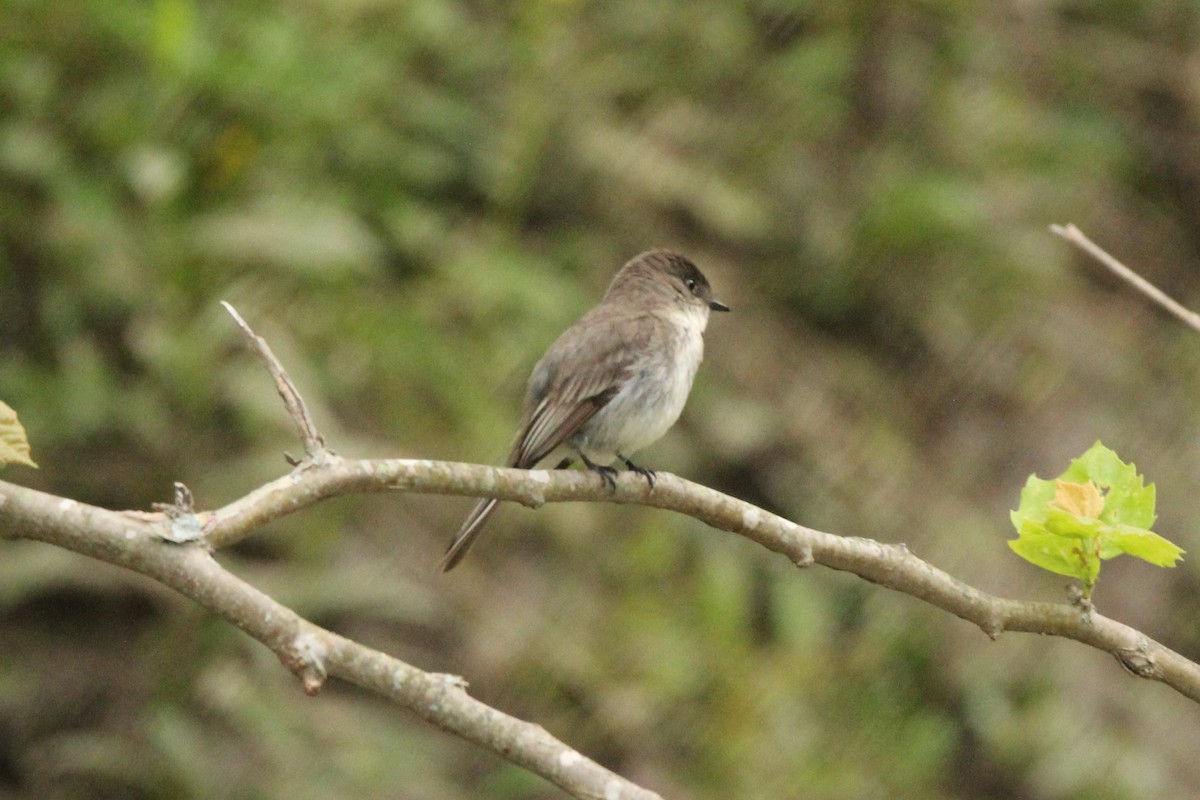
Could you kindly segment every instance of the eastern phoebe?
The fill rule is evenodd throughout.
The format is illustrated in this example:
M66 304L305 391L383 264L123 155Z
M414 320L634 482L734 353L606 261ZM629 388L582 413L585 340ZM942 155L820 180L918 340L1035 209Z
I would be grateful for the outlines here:
M567 468L577 455L588 468L597 471L615 490L615 459L645 477L653 490L655 473L628 460L631 454L659 439L679 418L703 355L703 335L711 310L728 312L729 307L713 299L709 282L692 262L676 252L658 249L642 253L622 266L601 301L561 335L534 367L526 391L522 423L506 466L531 469L561 446L570 454L555 469ZM451 569L463 558L500 501L482 498L465 521L440 564L443 572Z

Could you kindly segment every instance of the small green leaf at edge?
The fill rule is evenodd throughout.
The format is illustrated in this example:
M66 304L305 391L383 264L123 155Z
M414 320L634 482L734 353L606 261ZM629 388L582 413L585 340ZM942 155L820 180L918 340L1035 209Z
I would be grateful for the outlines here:
M1115 452L1098 441L1087 451L1073 461L1059 479L1082 483L1091 480L1105 490L1105 508L1098 521L1080 518L1049 505L1055 496L1055 482L1030 475L1022 491L1019 509L1009 515L1020 537L1009 541L1010 548L1023 558L1049 571L1080 579L1088 588L1098 577L1100 561L1125 553L1159 566L1174 567L1185 551L1147 528L1157 519L1154 510L1156 491L1154 484L1146 485L1135 464L1123 462ZM1099 558L1083 559L1074 542L1084 545L1089 539L1097 544Z

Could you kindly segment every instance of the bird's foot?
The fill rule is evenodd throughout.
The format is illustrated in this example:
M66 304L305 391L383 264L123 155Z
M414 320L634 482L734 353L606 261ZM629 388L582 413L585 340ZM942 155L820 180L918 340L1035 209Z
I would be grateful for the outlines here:
M618 457L624 462L628 469L641 475L647 480L650 489L654 490L656 479L656 473L652 470L635 464L628 458L618 453Z
M607 483L611 491L615 492L616 488L616 476L619 471L610 466L605 466L597 465L581 454L582 461L588 469L599 473L604 482Z

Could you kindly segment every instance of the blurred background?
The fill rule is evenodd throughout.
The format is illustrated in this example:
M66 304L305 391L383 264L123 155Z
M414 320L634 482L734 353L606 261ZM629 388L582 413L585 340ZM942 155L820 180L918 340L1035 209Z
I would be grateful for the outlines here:
M899 543L988 593L1062 601L1066 582L1012 555L1009 515L1030 472L1052 477L1099 438L1158 484L1161 534L1200 552L1199 338L1047 232L1049 223L1071 222L1193 308L1200 306L1200 6L1187 0L834 3L734 0L486 3L462 1L0 0L0 396L22 415L40 471L9 467L2 478L111 508L147 508L183 481L212 509L287 471L282 452L301 449L269 379L217 302L231 301L287 364L332 448L349 457L415 457L497 463L507 454L529 368L553 338L596 300L623 261L652 245L678 248L696 260L733 313L712 319L705 362L681 423L639 459L823 530ZM1129 678L1110 656L1070 642L1009 633L992 643L977 628L910 598L819 567L804 571L748 542L664 511L596 504L504 508L461 568L443 577L435 565L472 501L399 495L340 499L280 521L220 557L223 564L314 621L421 667L466 676L476 697L548 730L611 768L672 798L1023 798L1049 800L1184 797L1200 794L1200 713L1170 688ZM554 787L355 688L334 683L312 699L261 645L148 580L40 544L0 543L0 798L556 798ZM1199 572L1191 556L1173 571L1121 559L1106 563L1094 598L1100 610L1200 659Z

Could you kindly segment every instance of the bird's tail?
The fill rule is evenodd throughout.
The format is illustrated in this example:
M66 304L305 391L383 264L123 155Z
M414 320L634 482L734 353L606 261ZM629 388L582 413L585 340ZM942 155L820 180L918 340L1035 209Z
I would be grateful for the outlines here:
M495 499L482 499L475 507L464 523L449 547L440 564L441 571L446 572L452 569L460 562L479 535L487 521L495 510L499 502Z

